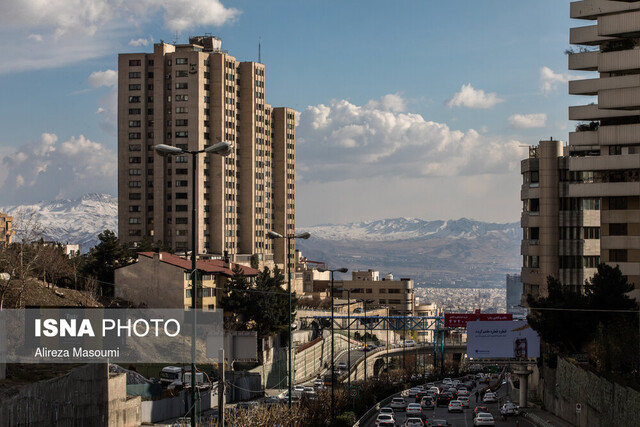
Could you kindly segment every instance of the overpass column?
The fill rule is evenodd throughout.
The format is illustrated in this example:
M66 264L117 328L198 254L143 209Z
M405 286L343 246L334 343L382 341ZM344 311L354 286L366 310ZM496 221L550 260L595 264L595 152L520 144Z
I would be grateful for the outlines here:
M528 386L528 376L532 373L529 371L527 366L521 366L523 367L518 367L514 369L514 374L518 376L520 386L519 391L519 404L520 408L527 408Z

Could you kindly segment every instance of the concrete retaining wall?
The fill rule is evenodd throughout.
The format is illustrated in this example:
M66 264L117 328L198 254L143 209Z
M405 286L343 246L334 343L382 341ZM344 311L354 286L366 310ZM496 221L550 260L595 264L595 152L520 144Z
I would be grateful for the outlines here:
M188 410L188 405L190 401L190 392L182 390L179 395L171 398L153 401L145 401L141 403L141 414L142 422L156 422L179 417L184 415ZM209 390L200 393L200 403L199 407L203 411L210 409L217 406L217 395L214 395L213 391Z
M546 409L569 422L581 426L607 427L612 426L640 426L640 393L632 389L613 383L559 357L556 369L544 368L544 377L541 381L541 397ZM580 414L576 413L576 403L583 405Z

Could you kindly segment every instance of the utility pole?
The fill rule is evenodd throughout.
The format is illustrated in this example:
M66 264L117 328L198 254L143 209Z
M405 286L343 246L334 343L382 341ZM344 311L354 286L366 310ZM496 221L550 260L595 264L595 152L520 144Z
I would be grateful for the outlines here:
M218 397L218 427L225 427L225 377L224 354L224 349L219 349L219 357L218 368L219 372Z

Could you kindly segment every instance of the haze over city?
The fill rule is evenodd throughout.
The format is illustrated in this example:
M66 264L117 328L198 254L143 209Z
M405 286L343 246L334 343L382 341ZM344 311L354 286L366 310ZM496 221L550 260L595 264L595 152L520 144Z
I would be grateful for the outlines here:
M267 96L274 105L287 105L298 111L296 137L297 227L402 216L438 219L469 217L485 221L510 222L519 219L520 160L526 156L526 146L550 137L565 140L570 129L566 111L568 75L564 50L568 48L569 1L412 2L263 2L177 1L166 4L151 0L118 4L100 0L45 5L31 1L10 1L0 19L4 59L0 68L2 93L0 123L4 131L0 141L0 185L3 189L2 205L28 203L59 198L76 198L88 192L116 193L116 131L117 53L150 52L158 41L185 43L189 35L211 33L222 40L222 47L243 59L264 62L267 72Z

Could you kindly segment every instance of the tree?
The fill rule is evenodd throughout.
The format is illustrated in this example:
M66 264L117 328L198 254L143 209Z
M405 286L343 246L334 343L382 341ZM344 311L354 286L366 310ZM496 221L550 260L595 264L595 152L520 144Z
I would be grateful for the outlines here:
M570 290L550 275L547 279L548 297L538 299L528 296L528 304L532 309L527 319L532 328L537 331L543 340L561 352L580 352L592 337L595 331L595 325L591 313L576 310L589 309L589 299L581 294Z
M235 326L239 328L246 328L246 323L250 317L250 313L252 310L252 294L249 292L251 285L249 281L244 274L244 270L239 264L235 264L232 270L234 274L227 284L227 291L221 302L221 306L225 312L231 312L235 314Z
M106 230L98 236L100 243L90 250L85 267L84 275L95 277L100 283L103 294L109 295L113 294L114 273L115 269L126 265L130 263L132 259L132 255L129 249L123 244L119 240L112 230Z

